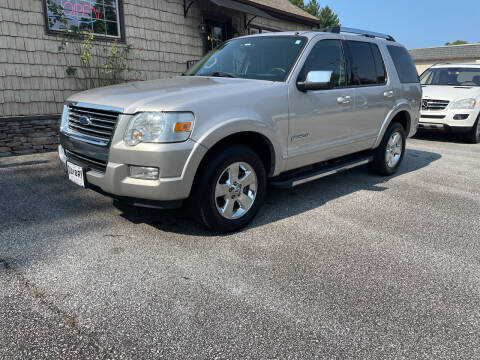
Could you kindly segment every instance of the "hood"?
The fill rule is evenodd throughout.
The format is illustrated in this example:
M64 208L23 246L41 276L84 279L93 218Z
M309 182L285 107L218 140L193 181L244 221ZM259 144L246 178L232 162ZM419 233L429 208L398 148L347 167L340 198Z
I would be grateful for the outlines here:
M270 81L230 78L185 76L180 76L162 80L142 81L104 87L90 90L75 94L68 98L67 102L76 102L121 108L125 114L131 114L142 111L195 111L192 107L197 102L205 103L209 101L213 104L217 103L220 98L226 96L238 96L244 92L256 91L264 87L271 87L274 83Z
M423 93L422 98L425 99L443 100L447 100L451 102L462 99L473 98L480 98L480 87L457 86L437 85L429 85L427 86L422 86Z

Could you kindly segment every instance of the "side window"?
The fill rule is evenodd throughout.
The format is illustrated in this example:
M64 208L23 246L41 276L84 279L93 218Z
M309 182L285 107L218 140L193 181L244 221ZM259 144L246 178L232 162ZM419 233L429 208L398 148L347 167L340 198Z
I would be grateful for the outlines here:
M433 72L429 70L425 71L420 77L420 83L423 85L430 85L432 81L433 76Z
M321 40L313 47L304 64L299 76L299 81L305 81L307 74L311 71L333 71L334 83L334 87L342 87L346 86L346 76L344 55L340 40Z
M387 47L390 54L394 63L396 69L401 83L418 83L419 81L418 74L416 68L410 55L404 47L389 45Z
M378 78L375 59L372 49L371 44L367 42L353 41L346 41L350 51L350 56L352 83L354 85L376 85L378 82ZM383 79L382 83L384 83Z

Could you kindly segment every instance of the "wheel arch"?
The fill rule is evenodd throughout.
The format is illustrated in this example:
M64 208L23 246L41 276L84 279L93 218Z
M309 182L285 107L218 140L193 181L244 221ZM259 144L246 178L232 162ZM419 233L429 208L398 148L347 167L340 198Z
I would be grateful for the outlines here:
M411 131L412 121L412 117L409 106L405 103L401 103L394 108L390 112L383 123L378 135L375 143L374 148L377 148L380 144L385 133L389 126L393 121L397 121L404 127L407 138Z
M203 157L198 168L201 168L202 164L212 156L223 148L232 145L243 145L250 148L257 153L264 165L267 176L270 176L274 173L276 165L276 154L274 146L267 136L255 131L241 131L229 135L219 140L211 146Z

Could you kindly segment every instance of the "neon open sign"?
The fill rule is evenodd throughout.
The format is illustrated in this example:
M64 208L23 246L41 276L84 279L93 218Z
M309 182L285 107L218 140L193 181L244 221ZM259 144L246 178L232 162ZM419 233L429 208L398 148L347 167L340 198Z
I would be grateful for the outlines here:
M96 7L90 3L92 1L82 0L73 1L62 1L62 4L61 4L63 12L66 18L83 23L92 23L100 19L101 9L100 7Z
M56 31L67 32L71 30L90 31L96 36L103 36L115 38L120 38L120 8L121 0L44 0L45 4L46 19L49 30Z

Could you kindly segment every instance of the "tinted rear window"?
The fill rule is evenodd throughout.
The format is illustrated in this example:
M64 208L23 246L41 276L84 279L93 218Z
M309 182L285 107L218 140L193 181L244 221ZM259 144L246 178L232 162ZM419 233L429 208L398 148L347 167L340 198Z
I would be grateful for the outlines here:
M419 81L418 74L416 68L410 55L407 50L403 47L389 45L387 47L391 56L395 66L401 83L418 83Z

